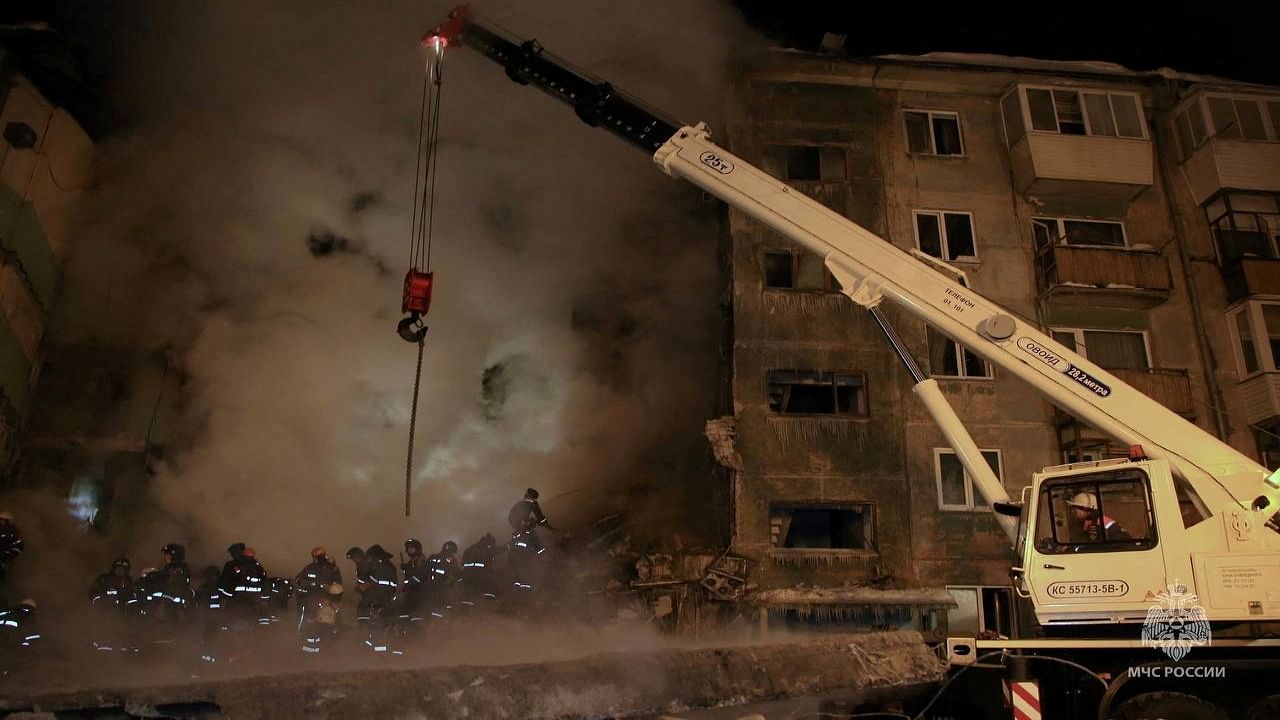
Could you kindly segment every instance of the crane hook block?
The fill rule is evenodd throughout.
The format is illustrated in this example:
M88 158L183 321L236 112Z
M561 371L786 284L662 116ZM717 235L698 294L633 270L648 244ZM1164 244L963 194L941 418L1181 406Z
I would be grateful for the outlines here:
M405 276L402 304L402 312L426 315L430 306L433 281L433 273L410 269Z

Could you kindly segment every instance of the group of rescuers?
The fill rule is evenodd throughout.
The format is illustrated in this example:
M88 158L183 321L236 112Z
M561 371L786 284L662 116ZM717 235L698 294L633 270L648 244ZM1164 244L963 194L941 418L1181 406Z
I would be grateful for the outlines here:
M287 613L290 597L296 597L298 633L303 653L317 653L337 635L344 586L340 567L321 545L311 549L311 561L292 579L268 576L252 547L237 542L227 549L231 557L220 570L210 564L197 584L193 581L183 545L171 543L162 546L163 567L145 569L134 579L129 559L122 557L94 581L88 596L94 617L92 645L97 651L135 653L147 645L173 643L193 611L205 616L204 661L232 659L235 651L220 647L220 640L247 626L278 624ZM538 503L538 492L530 487L507 515L513 532L507 545L500 547L488 532L459 556L456 542L445 542L438 553L425 556L421 541L407 539L397 572L392 555L380 545L350 548L345 556L355 565L355 588L359 595L356 620L366 647L374 652L400 654L395 638L411 634L427 620L445 618L449 613L478 606L495 605L500 597L531 594L545 548L536 531L538 527L552 528ZM0 609L0 615L23 620L22 637L34 631L35 602L26 599L12 608ZM499 572L494 560L506 553L510 570ZM10 560L21 552L21 539L14 527L19 549L5 560ZM6 647L20 638L0 638ZM18 647L29 648L34 644L29 639Z

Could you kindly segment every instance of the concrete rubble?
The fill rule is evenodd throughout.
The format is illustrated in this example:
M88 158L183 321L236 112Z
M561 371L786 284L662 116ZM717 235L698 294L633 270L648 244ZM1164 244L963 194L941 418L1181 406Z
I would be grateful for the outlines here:
M852 690L931 685L940 681L947 668L915 632L797 637L754 645L604 654L566 661L502 666L431 667L419 669L277 675L170 686L95 690L29 695L17 688L0 688L0 712L55 713L78 710L77 718L94 709L119 713L101 717L204 717L283 720L366 717L453 720L484 718L548 719L652 717L695 709Z

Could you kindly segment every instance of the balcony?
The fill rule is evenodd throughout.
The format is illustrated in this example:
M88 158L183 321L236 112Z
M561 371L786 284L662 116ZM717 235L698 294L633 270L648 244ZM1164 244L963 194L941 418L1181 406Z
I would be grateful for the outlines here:
M1062 195L1083 195L1093 198L1128 201L1153 184L1153 163L1151 142L1140 139L1030 132L1010 149L1010 160L1017 191L1026 194Z
M1246 379L1237 386L1244 406L1244 421L1250 425L1262 424L1280 417L1280 372L1264 372Z
M1194 417L1196 413L1188 371L1184 369L1156 368L1110 368L1107 372L1178 414L1188 418ZM1073 418L1061 410L1055 410L1055 420L1060 427L1074 422Z
M1051 243L1042 246L1037 256L1037 275L1039 292L1045 299L1064 304L1104 306L1147 309L1159 305L1168 299L1172 286L1171 275L1167 259L1160 252L1092 246L1079 246Z
M1280 259L1254 258L1240 258L1235 262L1221 267L1229 304L1251 296L1260 295L1280 295Z
M1244 190L1280 192L1280 143L1263 142L1215 137L1209 139L1185 160L1181 169L1196 203L1202 205L1218 192L1224 190Z

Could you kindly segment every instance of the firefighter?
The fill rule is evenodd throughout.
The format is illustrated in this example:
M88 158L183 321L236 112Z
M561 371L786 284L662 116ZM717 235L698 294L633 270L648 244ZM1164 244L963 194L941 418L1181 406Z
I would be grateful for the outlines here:
M398 575L395 567L391 562L392 556L379 545L375 544L366 551L360 564L362 576L358 578L358 588L363 584L362 594L358 608L358 621L367 625L366 646L375 653L385 653L389 651L389 625L395 614L393 604L398 586Z
M403 579L401 596L398 605L401 620L412 623L424 619L423 607L428 583L430 582L427 559L423 554L421 541L411 538L404 542L405 557L401 562L401 571Z
M1131 536L1112 518L1100 514L1097 496L1091 492L1082 492L1075 495L1068 503L1077 526L1078 535L1086 542L1108 542L1132 540Z
M255 553L243 543L236 543L227 548L231 559L225 564L219 577L219 586L223 596L223 610L227 612L226 627L257 621L262 617L261 612L264 598L267 592L265 585L265 571L260 562L256 561Z
M457 544L453 541L447 541L442 546L441 551L428 557L426 563L428 571L429 585L428 603L433 618L443 618L456 602L457 596L457 586L462 577L457 558Z
M0 677L9 675L17 671L31 666L33 653L41 642L35 600L25 599L14 606L0 610Z
M310 555L311 561L295 576L294 586L297 596L297 605L301 619L305 619L308 605L327 595L329 587L334 584L342 585L341 572L335 561L327 555L326 549L322 546L312 547Z
M219 587L219 569L214 565L208 565L202 570L201 583L195 590L195 603L197 607L209 612L217 611L221 609L223 597Z
M20 531L13 521L13 515L8 511L0 511L0 582L6 578L8 565L22 553L25 547Z
M160 570L162 595L159 615L167 622L181 622L185 620L186 612L191 600L190 577L190 570L185 560L185 549L183 545L175 543L168 543L161 548L164 564Z
M90 589L89 598L90 605L96 607L106 607L114 610L122 607L127 600L132 590L133 582L131 575L131 564L127 557L119 557L112 564L110 570L98 576Z
M517 502L509 512L508 519L514 533L520 533L540 525L552 529L538 502L539 494L536 489L528 488L525 493L523 499Z
M130 575L131 565L127 558L121 556L113 562L110 570L98 576L90 588L89 599L92 615L91 644L95 651L102 652L133 651L133 645L129 643L124 611L134 585Z
M496 546L496 541L492 533L487 533L475 543L467 548L462 555L461 579L462 599L461 604L465 607L473 607L482 603L487 604L496 602L498 585L495 581L495 571L494 562L497 556L503 552L504 548Z

